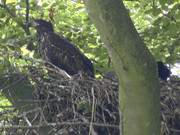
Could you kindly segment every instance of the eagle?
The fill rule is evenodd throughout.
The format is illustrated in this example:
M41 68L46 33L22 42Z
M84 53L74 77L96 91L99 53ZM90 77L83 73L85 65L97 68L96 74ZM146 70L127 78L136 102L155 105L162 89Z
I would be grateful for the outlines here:
M33 26L36 28L39 46L38 50L43 60L49 62L63 70L66 71L67 74L72 75L78 74L81 73L84 75L92 77L94 77L94 70L92 62L79 50L76 46L71 43L66 39L58 35L54 32L53 25L49 22L41 19L37 19L33 21Z
M170 77L171 73L171 72L167 66L165 65L164 64L162 61L158 61L157 63L158 69L158 73L161 80L167 81L167 78Z

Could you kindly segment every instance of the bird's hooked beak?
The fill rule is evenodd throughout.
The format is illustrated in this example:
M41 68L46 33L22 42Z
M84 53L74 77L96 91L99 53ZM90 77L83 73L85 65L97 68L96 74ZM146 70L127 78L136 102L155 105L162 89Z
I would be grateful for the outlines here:
M32 20L30 24L31 24L31 27L35 27L39 26L39 23L34 20Z
M31 23L31 27L37 27L39 25L34 19Z

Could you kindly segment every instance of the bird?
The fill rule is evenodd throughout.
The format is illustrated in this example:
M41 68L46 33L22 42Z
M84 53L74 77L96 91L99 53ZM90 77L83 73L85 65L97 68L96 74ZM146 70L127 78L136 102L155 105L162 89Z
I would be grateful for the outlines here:
M171 73L170 69L161 61L158 61L157 64L158 70L159 78L164 81L167 81L167 78L169 78Z
M161 61L157 61L158 76L161 80L166 81L168 81L166 80L170 77L171 73L170 69ZM115 72L114 71L110 71L106 73L103 75L103 79L104 78L114 81L112 82L118 82L118 78Z
M92 63L76 46L71 43L66 39L64 37L60 36L54 32L53 26L51 22L41 19L36 19L32 22L32 26L36 29L39 46L38 50L39 50L40 55L42 58L44 60L51 63L59 68L63 70L68 74L72 76L80 73L84 75L89 76L94 78L94 68Z

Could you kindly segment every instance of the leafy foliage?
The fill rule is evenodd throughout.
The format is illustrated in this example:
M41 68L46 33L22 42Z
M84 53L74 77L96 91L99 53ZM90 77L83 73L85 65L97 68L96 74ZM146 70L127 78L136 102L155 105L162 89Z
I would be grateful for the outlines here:
M43 18L52 21L54 25L56 32L65 37L80 48L93 62L95 66L98 73L102 73L113 68L108 66L109 60L107 52L105 48L104 48L97 31L91 22L88 16L83 3L80 1L58 0L46 0L42 1L38 0L36 1L30 1L30 18ZM143 39L151 51L158 60L162 60L167 62L172 63L179 59L179 46L180 35L179 31L180 23L180 9L179 0L173 0L175 1L168 0L150 1L140 0L138 1L124 1L127 7L137 29ZM33 29L31 29L31 35L28 34L26 28L26 5L25 1L17 1L9 0L7 1L2 1L0 11L0 25L1 29L0 34L0 49L2 50L6 49L5 53L6 52L18 52L19 54L34 57L37 53L33 54L37 47L35 40L35 33ZM1 58L7 65L8 61L12 64L12 56L4 56ZM24 46L29 46L29 41L33 41L33 45L31 42L31 51L27 52Z
M88 17L83 4L71 1L64 0L60 2L61 1L50 1L38 1L37 4L34 0L30 4L30 16L33 18L43 18L52 21L54 25L56 32L65 37L80 48L92 61L99 73L101 73L107 70L108 56L105 48L103 48L101 43L100 38L95 27L91 23ZM2 37L1 43L7 46L7 44L11 43L13 47L13 50L18 51L21 55L23 53L20 48L28 45L28 40L34 39L33 43L36 45L35 38L32 37L36 35L35 34L32 28L32 36L26 35L23 26L25 22L25 11L26 5L24 1L20 1L22 2L17 2L7 3L8 11L4 8L1 8L1 18L2 26L6 26L1 30L0 36ZM13 14L13 18L11 14ZM36 48L38 47L33 47Z
M162 60L169 63L173 63L180 59L179 54L180 50L179 46L180 42L180 30L179 32L180 24L180 1L178 0L170 1L172 0L157 0L159 1L152 0L148 1L142 0L138 0L140 1L132 2L126 2L127 6L128 8L129 6L131 16L135 23L135 25L145 42L157 60Z
M95 67L97 73L103 73L109 70L111 70L112 66L109 66L109 60L107 52L102 43L99 35L96 29L92 23L91 23L86 11L84 5L81 1L71 0L39 0L35 1L30 1L30 6L29 13L30 19L35 18L42 18L51 21L54 25L56 32L65 37L80 48L82 52L92 60ZM180 24L180 1L178 0L170 1L172 0L160 0L156 1L152 0L148 1L142 0L137 1L124 1L137 29L143 39L157 60L161 60L165 61L169 63L173 63L179 60L180 56L180 49L179 45L180 41L180 30L179 32ZM24 57L37 58L37 54L36 47L37 49L36 37L34 29L30 28L31 35L28 31L28 25L26 21L26 5L25 1L19 0L21 1L7 0L9 1L2 0L0 4L0 29L1 27L0 36L0 64L1 62L0 71L1 74L9 72L9 70L18 70L26 72L25 65L33 64L24 59Z

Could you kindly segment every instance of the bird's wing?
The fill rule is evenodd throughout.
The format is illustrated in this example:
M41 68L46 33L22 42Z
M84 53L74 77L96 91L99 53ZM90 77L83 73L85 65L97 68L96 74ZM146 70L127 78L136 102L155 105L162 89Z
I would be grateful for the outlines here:
M85 56L81 53L79 49L72 44L70 42L54 33L50 33L52 34L48 34L48 40L54 49L53 53L56 57L53 58L58 58L59 61L62 66L67 69L74 74L81 70L85 70L89 69L93 71L93 67L91 61Z

